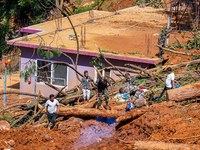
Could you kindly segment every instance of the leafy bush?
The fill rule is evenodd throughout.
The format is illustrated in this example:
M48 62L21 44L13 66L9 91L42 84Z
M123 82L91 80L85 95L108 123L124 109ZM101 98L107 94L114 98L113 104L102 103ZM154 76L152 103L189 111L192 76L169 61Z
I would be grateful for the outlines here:
M100 55L96 57L92 57L93 61L90 62L90 65L94 65L100 67L102 70L103 66L103 63L101 62L103 58L103 55Z
M20 77L24 77L25 82L29 81L28 80L28 77L32 76L30 75L35 75L35 73L37 70L36 71L36 66L35 62L30 61L28 64L27 63L24 69L24 71L20 72Z
M184 43L184 41L182 41L182 45L176 38L176 42L174 41L171 42L169 46L170 49L170 47L173 48L171 47L176 48L181 48L190 50L193 49L197 49L195 48L199 49L200 47L200 31L197 31L198 27L196 27L196 28L191 31L190 31L193 36L192 39L191 39L186 42L187 44ZM180 29L179 33L182 34L181 36L183 40L185 37L185 32L182 32ZM194 56L197 57L199 56Z
M84 12L91 10L93 10L98 4L99 6L100 0L95 0L93 4L86 6L80 6L80 7L75 9L74 14L76 14ZM80 2L79 3L80 5Z

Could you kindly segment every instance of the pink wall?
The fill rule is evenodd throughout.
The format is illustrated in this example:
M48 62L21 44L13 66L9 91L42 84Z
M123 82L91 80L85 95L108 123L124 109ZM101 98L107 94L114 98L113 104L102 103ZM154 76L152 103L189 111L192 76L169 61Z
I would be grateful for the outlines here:
M94 79L95 75L95 71L91 65L89 64L92 59L92 57L90 56L80 55L78 65L78 71L82 73L82 75L84 71L87 70L89 71L89 75ZM39 58L41 59L43 57L37 55L37 53L36 51L34 56L33 53L33 49L31 48L21 48L22 53L21 54L21 71L23 71L26 64L30 59L31 58L32 58L31 61L37 61L35 60ZM31 84L28 84L26 81L25 83L23 78L21 78L20 83L20 92L23 92L34 93L35 89L35 80L33 76ZM36 92L37 94L39 90L41 90L43 95L45 96L49 96L51 94L56 94L57 92L57 91L43 84L39 83L37 83L36 86ZM76 75L74 71L70 68L67 70L69 71L68 76L68 89L70 89L80 83L76 77ZM124 64L129 63L133 63L133 62L114 60L116 59L109 59L109 61L115 65L120 66L124 66ZM68 58L62 55L61 57L52 59L54 61L63 61L69 63L71 66L72 64ZM134 63L134 64L140 65L145 68L149 66L148 64L140 63ZM111 77L115 79L119 79L118 78L113 72L113 70L111 70ZM74 54L68 54L75 62L76 55ZM103 62L105 66L109 66L107 63Z

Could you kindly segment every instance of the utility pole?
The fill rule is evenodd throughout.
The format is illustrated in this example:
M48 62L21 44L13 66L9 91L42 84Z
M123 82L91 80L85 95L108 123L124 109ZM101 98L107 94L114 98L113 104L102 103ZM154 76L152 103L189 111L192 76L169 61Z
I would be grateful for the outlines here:
M19 63L19 71L21 71L21 51L19 54L19 59L18 57L19 61L18 60Z
M4 92L6 92L6 84L7 70L7 55L5 58L5 68L4 81ZM3 97L3 104L5 107L6 103L6 94L4 94Z
M60 31L62 30L62 12L60 10L62 10L62 6L63 6L63 0L56 0L56 7L59 7L57 8L57 23L59 23L57 24L57 30ZM58 8L60 8L58 9ZM59 10L59 9L61 9Z
M167 34L167 41L166 42L168 48L169 40L169 34L170 22L171 18L170 20L170 16L168 16L167 31L168 31Z

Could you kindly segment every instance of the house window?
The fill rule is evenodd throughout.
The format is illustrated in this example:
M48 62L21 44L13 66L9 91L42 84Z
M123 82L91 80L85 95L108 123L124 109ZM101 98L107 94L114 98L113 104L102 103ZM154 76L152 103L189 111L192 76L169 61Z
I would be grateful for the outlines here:
M37 82L42 82L42 80L46 82L49 82L50 84L51 73L51 67L53 65L48 66L42 69L37 70L37 74L38 78L37 77ZM46 65L47 64L52 63L48 61L37 60L37 67L39 68ZM48 78L49 76L50 78Z
M103 77L109 76L110 78L111 74L111 70L110 69L106 69L99 72L101 73ZM95 74L94 81L96 82L97 79L100 78L100 77L96 70L95 69ZM99 68L98 67L98 69L99 69Z
M105 69L105 74L104 72L105 76L104 74L105 78L107 76L111 77L111 70L109 69Z
M37 82L42 83L43 83L42 80L46 82L50 83L57 86L65 86L67 84L67 80L68 68L66 65L62 64L51 64L51 65L37 71ZM37 67L39 68L46 65L47 64L51 63L51 61L39 60L37 60Z

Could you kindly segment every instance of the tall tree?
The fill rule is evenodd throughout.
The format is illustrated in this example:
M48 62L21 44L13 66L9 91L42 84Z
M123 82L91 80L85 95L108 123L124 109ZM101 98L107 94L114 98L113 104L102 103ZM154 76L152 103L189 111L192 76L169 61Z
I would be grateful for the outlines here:
M49 5L47 0L5 0L3 4L0 4L0 54L1 54L7 51L5 50L8 49L6 44L5 37L15 33L16 30L22 27L42 22L41 21L41 19L48 11L49 10L43 7L42 7L41 3L47 6Z

